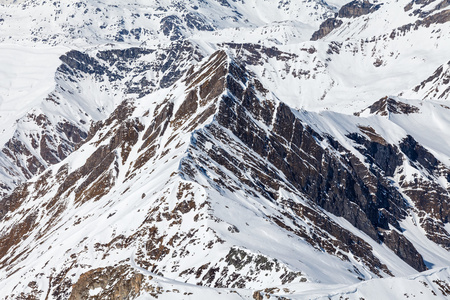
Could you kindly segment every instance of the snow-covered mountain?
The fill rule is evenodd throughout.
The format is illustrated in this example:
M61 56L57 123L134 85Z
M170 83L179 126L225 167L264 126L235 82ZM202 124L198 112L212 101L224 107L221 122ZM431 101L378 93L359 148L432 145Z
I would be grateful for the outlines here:
M314 299L443 298L450 296L450 153L449 54L450 18L447 1L389 1L383 2L238 0L192 1L45 1L2 1L0 13L0 236L0 295L5 299L154 299L246 298Z

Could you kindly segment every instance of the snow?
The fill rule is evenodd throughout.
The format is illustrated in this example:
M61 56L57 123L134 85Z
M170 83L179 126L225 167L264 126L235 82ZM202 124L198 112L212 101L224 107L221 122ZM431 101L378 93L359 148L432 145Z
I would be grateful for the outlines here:
M318 132L331 135L352 154L365 161L346 134L360 131L359 126L370 126L389 143L397 144L409 134L446 166L450 168L450 115L445 101L434 99L421 100L423 95L411 90L449 60L448 54L450 30L448 24L422 27L390 39L392 30L416 20L402 9L409 1L387 1L372 16L353 19L320 41L310 42L310 37L323 20L349 1L335 0L325 2L252 0L230 2L231 7L222 6L216 1L185 1L183 9L171 6L163 13L157 7L177 4L168 0L150 4L146 1L80 1L82 8L66 1L51 2L25 1L1 1L0 29L0 145L4 145L14 136L33 148L25 137L42 133L40 127L26 116L30 113L47 115L53 124L66 120L87 131L92 122L105 120L123 100L130 97L136 108L131 118L137 118L147 129L152 124L154 111L165 98L174 104L174 111L178 110L189 91L181 79L172 87L156 90L140 99L125 94L125 82L137 75L157 80L165 74L147 70L142 74L129 73L122 81L112 83L106 78L85 77L73 82L57 73L61 56L71 50L81 50L95 57L99 50L122 49L137 46L159 49L171 39L160 32L160 20L169 14L183 18L183 10L200 14L216 30L204 31L185 28L186 39L196 45L205 58L196 68L196 72L214 51L225 48L230 60L243 60L253 54L242 49L233 50L227 43L256 43L270 48L274 46L284 52L281 58L262 53L261 61L246 67L271 93L264 97L278 105L281 101L292 107L295 116ZM254 190L252 195L238 188L234 193L218 188L214 180L222 177L212 167L221 168L217 163L196 178L196 182L184 178L181 169L182 162L203 156L193 142L199 133L207 134L207 127L218 124L212 116L191 130L185 127L175 130L171 125L156 143L161 147L141 169L133 170L134 163L140 157L144 130L124 162L117 151L117 167L114 187L101 200L75 203L75 193L64 194L58 202L61 209L46 206L58 192L58 179L54 176L62 166L67 164L70 173L82 167L89 156L101 146L108 145L109 139L96 143L116 125L102 126L91 139L61 162L47 168L53 174L46 183L50 187L43 196L26 198L20 212L1 220L0 233L21 221L22 217L34 213L39 222L17 247L9 249L8 256L25 251L26 255L0 271L0 289L12 293L28 289L23 282L34 280L43 291L49 288L47 274L70 267L74 261L69 258L74 255L79 266L68 271L75 282L85 270L127 262L143 274L154 277L151 282L172 292L159 295L158 299L232 299L251 298L255 289L279 286L277 295L295 299L329 299L369 297L376 294L379 299L400 299L407 296L432 297L432 291L444 300L434 281L449 278L450 257L445 249L427 239L424 232L417 224L418 216L413 212L401 222L403 233L415 246L431 270L420 275L385 246L377 243L342 218L326 213L336 223L369 243L374 253L397 277L380 279L353 257L347 262L314 248L303 239L276 225L268 216L279 216L288 226L292 220L282 217L279 207ZM183 241L178 248L186 250L182 261L178 256L164 258L158 264L166 277L159 276L138 265L139 251L145 248L146 238L137 238L129 249L103 249L113 238L138 234L151 211L173 211L179 203L177 193L181 184L191 184L192 197L197 207L208 205L185 214L178 225L167 220L154 224L162 236L171 237L196 230L192 242ZM260 282L248 282L249 289L218 289L196 286L194 280L186 283L178 271L196 268L208 262L220 269L227 265L223 260L231 247L245 249L245 253L277 260L283 270L278 273L261 272ZM381 116L364 111L360 117L353 116L386 95L421 109L418 113ZM220 144L216 139L204 145L207 151L219 146L228 151L240 162L245 154L260 159L229 132L234 146ZM2 176L11 186L26 179L4 154L0 159ZM301 272L306 281L280 286L280 274L284 270ZM280 196L307 206L306 199L284 189L279 189ZM139 39L129 34L117 39L118 31L145 28ZM397 183L401 175L412 176L417 170L405 161L403 173L391 179ZM239 179L228 170L222 170L234 186L240 187ZM61 97L59 106L44 100L52 93ZM333 41L340 43L339 53L328 53ZM449 186L448 179L441 175L437 180L446 190ZM189 118L186 125L206 110L206 105ZM150 54L140 59L148 62L155 61L157 56ZM360 284L354 266L368 281ZM310 230L310 222L297 219L297 223ZM253 119L268 134L272 129ZM91 296L99 295L101 288L89 290ZM138 299L153 299L152 295L143 293ZM242 272L250 272L254 266L248 264ZM86 178L82 178L74 186L75 191ZM36 192L37 184L32 184L29 193ZM36 183L40 177L33 177L27 182ZM209 241L215 242L211 249L206 250ZM131 67L137 70L140 62L134 62ZM246 172L246 179L252 180L252 173ZM39 148L31 152L38 157Z
M96 288L92 290L89 290L89 296L95 296L99 294L103 289L100 287Z
M440 278L448 278L449 272L449 268L437 269L439 270L425 272L419 275L402 278L376 279L370 281L364 282L347 287L331 286L324 287L324 286L315 287L291 294L285 295L292 299L359 299L363 298L378 299L405 299L409 298L430 299L447 299L445 294L440 291L438 286L432 284Z
M39 104L55 87L55 83L54 79L55 71L60 64L59 57L69 49L65 47L51 47L47 46L29 47L11 44L6 44L2 43L0 46L0 133L0 144L3 145L11 136L14 129L14 122Z

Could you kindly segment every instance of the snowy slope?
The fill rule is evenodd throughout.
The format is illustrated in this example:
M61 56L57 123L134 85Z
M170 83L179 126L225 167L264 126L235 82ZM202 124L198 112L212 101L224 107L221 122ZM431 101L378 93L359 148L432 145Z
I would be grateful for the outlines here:
M298 21L309 26L317 25L326 17L331 15L331 8L322 2L294 1L272 1L268 0L260 1L203 1L193 0L181 2L169 0L152 2L136 0L123 2L115 0L99 1L80 1L76 2L64 1L45 2L32 0L2 3L2 12L0 25L2 40L22 43L37 42L54 45L59 44L68 44L72 46L82 46L112 42L124 42L136 44L147 43L158 43L162 41L172 40L201 32L216 31L220 36L222 29L226 32L235 28L241 28L246 31L273 24L281 32L297 31L294 25L289 25L291 21ZM285 21L288 26L282 26ZM281 26L276 25L281 22Z
M65 1L47 2L31 1L5 1L1 3L0 21L2 83L0 98L1 104L1 145L10 143L9 150L0 157L3 162L0 183L7 192L21 182L42 171L49 165L62 159L75 148L79 138L74 142L66 131L63 135L53 132L47 133L55 143L43 142L54 152L59 143L66 144L64 153L52 154L50 159L46 158L45 150L37 149L33 144L42 143L42 136L48 130L28 119L34 119L42 113L50 118L53 128L64 123L80 132L82 140L86 134L91 123L105 118L124 97L124 93L134 93L140 89L149 89L141 79L145 78L152 83L151 90L155 89L155 81L159 81L159 72L167 77L179 77L169 65L177 56L179 46L161 47L161 43L171 46L170 42L193 36L201 36L203 40L211 40L206 33L219 34L223 29L225 40L230 41L232 32L241 29L250 32L246 36L253 35L258 36L262 33L277 36L284 35L283 43L298 35L297 39L306 40L312 31L331 11L325 4L312 2L278 3L272 1L256 2L229 2L223 1L199 2L160 1L152 4L136 1L128 2L116 1L80 1L75 3ZM146 56L146 61L138 63L143 67L158 65L159 71L123 76L124 68L115 71L121 82L106 84L97 82L101 78L78 80L75 87L66 77L61 84L58 67L63 63L58 58L71 49L92 49L92 51L128 48L130 44L153 49L166 48L170 55L161 52ZM211 46L207 46L202 55L213 53ZM169 85L168 78L162 78L162 85ZM46 103L55 96L59 98L55 103ZM19 126L20 121L29 125ZM150 60L161 60L160 64ZM239 32L236 37L243 38ZM199 41L200 48L205 46ZM80 116L79 109L85 114ZM118 52L114 55L124 55ZM149 91L139 91L143 94Z
M387 1L382 3L335 1L153 1L22 1L2 1L0 16L0 188L0 295L6 299L102 299L119 296L128 299L248 298L341 299L379 298L446 298L450 293L450 223L450 174L448 86L449 30L446 2ZM309 40L331 23L337 26L316 40Z
M223 79L215 77L225 68L231 72L226 78L236 78L239 71L223 52L218 52L191 74L182 84L121 105L99 128L92 138L64 161L49 168L44 175L33 180L14 193L8 200L19 200L21 204L3 217L3 227L13 231L24 230L24 241L18 245L11 234L4 235L3 243L9 246L3 257L6 275L2 282L12 296L22 291L42 298L46 289L54 295L67 295L79 285L81 294L84 275L90 269L102 268L127 262L139 270L143 269L173 279L181 278L188 282L217 287L244 287L256 290L262 286L268 287L293 282L316 282L326 284L352 284L360 280L392 275L401 276L415 274L415 270L392 252L387 246L378 243L346 221L337 218L329 224L359 237L359 243L368 248L374 256L359 256L357 249L347 249L329 232L323 231L315 219L323 213L281 175L276 201L267 195L270 185L261 189L254 185L256 168L253 164L263 160L249 148L246 152L253 156L254 162L240 152L247 147L237 136L225 143L219 129L226 125L218 114L228 94L212 88L209 93L202 92L201 87L220 84ZM332 117L313 116L305 113L300 117L324 133L331 128L341 128L341 135L334 131L334 137L342 142L352 142L344 135L350 128L358 131L356 116L344 127L345 114ZM209 147L222 148L247 166L247 179L239 184L238 173L231 173L228 165L217 165L218 160L206 152ZM300 214L292 219L283 214L289 211L283 201L298 209L315 211L316 217ZM329 237L321 241L317 236L311 241L290 228L310 228L309 233L324 234ZM35 279L36 289L15 285L17 277ZM449 262L443 257L427 257L428 265L440 266ZM328 238L337 243L336 256L320 249L327 246ZM198 92L197 105L190 104L190 98ZM153 97L166 100L162 102L148 102ZM34 265L17 273L21 265ZM48 281L44 274L50 274L57 279ZM319 125L319 121L328 122L328 129L323 125ZM399 142L386 136L388 142ZM255 119L255 124L264 125ZM378 261L383 265L378 270ZM270 98L264 101L278 101ZM307 120L308 116L316 120Z

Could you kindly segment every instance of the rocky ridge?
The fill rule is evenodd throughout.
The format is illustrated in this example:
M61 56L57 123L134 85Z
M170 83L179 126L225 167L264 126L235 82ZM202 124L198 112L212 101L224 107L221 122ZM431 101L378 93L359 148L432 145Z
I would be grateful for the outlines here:
M315 280L299 266L292 269L284 262L244 246L231 246L221 230L224 225L227 231L239 235L241 225L223 215L227 206L235 205L230 195L243 192L247 199L246 210L262 212L271 228L283 235L294 235L298 241L332 256L349 266L348 276L362 280L376 276L393 276L391 264L383 261L372 252L374 245L386 245L405 263L418 271L426 270L424 260L409 240L402 233L400 222L407 217L410 206L397 188L384 178L393 176L407 160L419 171L426 169L432 174L439 162L409 136L399 146L390 144L372 128L360 126L358 131L345 137L354 142L353 150L348 149L328 134L314 129L289 107L272 98L258 80L224 51L218 51L200 66L189 71L183 79L184 86L177 87L150 112L140 101L123 102L104 122L96 124L85 144L78 149L92 153L79 168L60 163L37 179L22 186L2 201L2 219L10 235L2 237L2 263L6 271L11 272L37 254L27 244L56 242L48 232L57 227L73 230L94 218L119 220L127 210L118 209L124 202L110 202L116 196L151 205L140 213L135 228L128 234L116 224L114 239L97 242L98 237L71 241L62 237L60 244L86 244L85 249L77 252L67 247L67 255L56 258L60 267L53 270L48 290L55 297L68 297L81 283L70 278L97 276L91 268L111 255L123 263L128 261L143 269L162 276L180 278L188 282L219 288L248 288L263 284L276 285ZM421 203L413 190L424 190L424 184L416 180L411 190L411 183L404 180L405 192L414 203L418 214L427 215L444 236L448 236L444 226L446 211L436 214L436 207L444 207L448 200L438 194L435 204ZM198 251L194 250L199 242L215 259L207 263L185 265L187 256L194 261ZM154 172L166 174L167 182L151 188L143 186L144 193L138 197L130 187L148 182L162 182L151 176ZM345 218L354 227L353 231L342 227L326 214ZM91 206L99 205L110 209L81 216ZM160 160L173 161L174 170L162 164L164 171L155 167ZM354 233L357 228L373 241L364 240ZM145 291L137 282L127 292ZM172 97L180 87L185 90L181 99ZM93 252L96 258L85 265L86 254ZM122 289L118 286L131 284L118 282L111 290ZM18 244L18 234L28 241ZM264 280L264 274L271 274L269 283ZM427 231L427 220L419 222ZM23 211L19 207L30 206L35 208ZM41 276L30 269L30 276ZM131 262L127 257L131 250L133 254ZM147 177L139 175L145 169ZM437 238L436 243L446 244Z
M407 71L421 65L414 50L392 49L429 31L435 56L441 59L446 43L436 43L445 33L445 2L430 11L427 3L411 3L412 8L421 5L421 11L411 10L405 4L354 2L343 5L336 15L343 23L316 42L294 43L286 28L303 24L283 22L282 36L267 43L235 41L227 36L229 22L236 22L247 33L265 32L269 38L280 28L276 23L252 29L259 21L235 12L222 23L212 20L206 11L219 7L226 12L249 5L238 1L190 2L191 7L169 1L172 6L161 5L154 16L158 33L130 30L129 24L122 23L118 40L106 30L87 36L84 27L73 34L95 44L85 49L67 50L61 57L54 79L55 85L43 102L17 121L17 129L2 150L3 180L4 194L0 202L0 279L8 299L85 299L157 297L197 297L200 293L252 298L305 297L318 294L310 288L318 284L334 290L319 297L336 297L352 294L344 288L363 280L380 287L393 276L402 277L432 268L430 272L411 279L419 287L404 292L401 298L426 293L446 297L449 285L446 268L450 246L448 219L450 153L429 132L434 129L445 143L448 108L444 103L446 84L446 60L432 59L424 74L414 75ZM391 7L400 7L404 14L423 21L415 28L401 27L387 17L383 34L374 33L370 24ZM411 62L400 85L393 76L383 81L383 76ZM350 57L360 72L353 74L350 81L340 70ZM297 15L291 3L277 3L284 16ZM370 293L365 285L357 285L351 297L364 297ZM40 8L42 4L24 0L23 11ZM92 2L73 4L90 16ZM42 30L35 43L48 43ZM66 43L59 34L50 43ZM111 4L104 19L119 7ZM57 2L54 6L67 14L64 4ZM328 16L329 12L312 18L317 22ZM139 24L142 13L129 19ZM97 46L107 40L120 44ZM426 101L384 95L395 94ZM316 11L328 8L318 4ZM159 41L170 42L163 48ZM375 83L368 83L371 73ZM364 21L366 25L354 31Z

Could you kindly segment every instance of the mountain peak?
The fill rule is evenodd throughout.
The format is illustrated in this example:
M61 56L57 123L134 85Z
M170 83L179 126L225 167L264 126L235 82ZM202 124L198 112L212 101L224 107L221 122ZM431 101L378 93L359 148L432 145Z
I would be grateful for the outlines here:
M369 298L376 294L386 298L448 296L449 232L450 143L448 93L448 33L447 2L431 1L263 1L116 1L41 2L32 0L3 2L0 17L0 147L0 289L5 299L130 299L165 298L186 299Z

